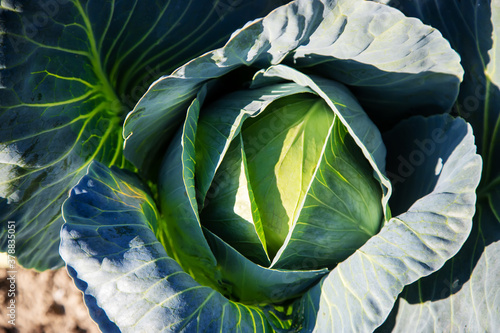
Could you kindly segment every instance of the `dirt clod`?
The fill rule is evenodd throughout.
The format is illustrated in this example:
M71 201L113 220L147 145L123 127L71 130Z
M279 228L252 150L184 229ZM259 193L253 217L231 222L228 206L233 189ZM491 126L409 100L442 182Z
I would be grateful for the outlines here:
M76 287L64 268L54 271L47 271L40 273L33 270L27 270L17 266L15 276L15 296L10 298L8 294L11 287L11 280L6 280L9 276L6 268L0 268L0 333L59 333L63 332L76 333L96 333L100 332L97 325L92 321L84 304L82 294ZM6 306L10 304L11 299L15 299L15 326L9 324L9 310Z

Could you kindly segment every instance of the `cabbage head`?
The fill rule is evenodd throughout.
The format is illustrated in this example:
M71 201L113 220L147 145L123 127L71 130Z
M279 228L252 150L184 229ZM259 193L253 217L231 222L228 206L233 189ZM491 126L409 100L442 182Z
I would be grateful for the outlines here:
M109 154L106 158L91 157L63 205L60 254L79 289L83 291L90 314L103 332L372 332L386 321L404 287L439 270L463 245L471 231L482 165L471 126L463 119L449 114L456 103L464 73L459 56L438 30L387 5L363 0L294 0L233 32L226 44L194 58L183 59L179 68L153 82L123 122L123 154L96 147L95 154ZM119 112L115 105L108 100L94 109ZM117 70L110 86L125 87ZM83 125L106 128L98 117ZM132 65L148 60L140 56ZM97 103L93 97L84 103Z
M156 81L137 104L124 123L125 156L151 185L152 193L133 175L93 162L62 208L66 223L61 232L61 253L75 279L80 280L94 310L102 309L109 321L124 331L319 331L371 331L383 323L403 287L438 269L459 250L469 233L481 167L470 125L444 114L455 102L463 73L458 56L438 31L387 6L363 1L298 1L278 8L264 18L251 21L234 33L223 47L201 55Z

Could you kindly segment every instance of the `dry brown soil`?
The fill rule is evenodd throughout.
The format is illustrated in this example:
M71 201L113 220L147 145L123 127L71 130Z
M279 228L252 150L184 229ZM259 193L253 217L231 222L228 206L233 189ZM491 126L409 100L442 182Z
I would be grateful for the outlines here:
M92 321L84 304L82 294L74 285L65 268L54 271L48 271L40 273L17 266L15 275L16 279L16 292L15 327L8 323L8 306L11 299L8 295L10 284L7 273L8 268L0 268L0 333L57 333L96 333L100 332L96 324Z

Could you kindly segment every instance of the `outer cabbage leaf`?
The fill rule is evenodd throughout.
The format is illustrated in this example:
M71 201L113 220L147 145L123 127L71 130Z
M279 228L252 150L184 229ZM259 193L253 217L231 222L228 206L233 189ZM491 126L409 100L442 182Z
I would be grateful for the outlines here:
M69 190L84 173L91 160L96 159L108 165L122 164L122 139L119 132L121 105L103 72L94 34L86 10L77 2L54 3L29 1L21 4L15 1L10 9L2 2L2 23L1 32L2 38L0 106L0 189L1 251L7 251L7 220L16 221L16 255L20 264L26 267L43 269L60 267L63 263L58 253L59 233L63 221L60 214L62 204Z
M498 192L500 187L500 163L498 157L500 153L500 81L499 77L500 61L499 55L500 29L500 4L497 0L463 1L418 1L394 0L388 3L402 10L405 14L417 17L426 23L438 28L449 41L452 47L460 54L465 72L464 78L456 106L456 112L472 124L477 140L478 150L484 160L484 169L478 193L477 213L474 219L474 226L469 238L460 252L439 271L407 288L403 293L398 306L393 312L392 322L384 325L383 330L405 331L406 324L418 327L423 331L494 331L499 325L500 311L499 282L497 277L500 271L500 262L496 259L499 255L500 221ZM407 176L403 177L396 172L396 176L406 181Z
M500 39L500 4L494 0L469 0L451 3L443 0L434 1L426 0L420 1L394 0L387 3L396 7L409 16L417 17L427 24L439 29L455 50L460 54L462 65L465 71L464 80L460 87L460 91L456 107L458 114L472 124L478 139L477 143L479 152L484 157L484 171L483 182L492 180L498 176L495 172L500 169L500 162L495 158L500 152L500 110L498 106L500 102L500 94L499 89L500 83L499 74L500 55L498 51Z
M428 89L425 94L437 94L443 100L433 107L442 110L450 107L458 91L458 86L463 73L457 56L437 31L416 20L403 17L400 12L387 6L360 0L313 0L297 0L274 11L264 18L250 23L235 33L224 47L208 53L177 69L174 73L155 82L129 115L125 123L124 132L126 139L125 154L141 171L149 170L151 158L145 158L158 154L163 144L169 141L182 120L187 108L205 81L220 77L241 66L265 67L285 61L293 67L300 66L301 58L312 58L319 46L337 51L346 50L346 54L337 56L336 65L343 68L353 68L352 72L344 71L343 75L330 75L335 79L356 86L356 78L362 76L375 78L382 75L392 85L409 92L420 91L420 87L425 85ZM380 88L372 84L362 87L364 94L376 94L380 103L397 103L394 95L379 94ZM380 57L369 57L368 53L382 51L391 56L392 61L384 64L370 62ZM381 40L386 35L394 36L389 44L375 42L368 48L365 36L369 34ZM393 115L404 117L408 114L407 108L395 108ZM413 102L416 108L423 103L428 108L427 99L419 99ZM323 67L318 64L314 69L323 74ZM386 25L380 16L398 27ZM398 99L406 106L406 94ZM424 62L417 59L423 54L428 54ZM331 24L340 19L344 24ZM325 29L330 29L328 34L323 33ZM327 76L330 71L325 69ZM394 72L398 75L388 75Z
M24 1L2 1L0 8L1 21L0 34L2 41L0 52L0 221L16 220L16 254L20 264L40 270L62 266L62 262L57 251L61 223L60 208L70 188L84 173L89 163L95 159L109 165L124 165L120 127L124 112L132 108L152 81L205 51L220 46L234 30L249 20L267 13L282 1L190 1L116 0ZM0 250L7 251L7 223L2 223Z
M305 45L299 46L291 55L294 67L306 68L324 77L334 79L350 86L363 107L379 125L387 126L412 114L429 115L450 109L456 98L457 76L461 77L463 71L458 63L459 58L453 53L440 51L448 46L448 42L443 42L440 32L421 25L413 19L408 19L400 12L389 11L383 6L373 6L369 3L362 7L355 1L339 1L333 9L334 14L323 17L326 23L319 25ZM444 72L452 75L442 76Z
M94 161L89 167L88 172L72 190L63 207L65 223L61 231L61 254L68 266L68 271L84 294L91 316L104 332L216 332L272 332L271 326L266 317L266 311L254 306L248 306L230 301L211 288L200 285L181 269L177 262L167 255L162 244L155 238L154 229L158 221L158 214L154 202L135 175L116 169L110 169Z
M443 268L428 277L422 279L409 286L403 291L391 316L390 320L380 328L380 332L407 332L409 327L418 327L420 332L435 332L439 331L460 332L493 332L500 326L500 286L498 280L500 272L500 264L498 254L500 250L500 233L499 229L500 217L500 189L498 187L479 200L483 201L477 207L470 236L458 254L448 261Z
M498 250L499 224L498 187L484 196L480 196L471 234L459 253L448 261L443 268L428 277L422 279L407 287L402 293L397 306L393 311L391 320L382 326L380 331L405 331L417 324L421 332L448 331L490 331L498 327L498 282L496 277L499 271L499 264L495 254ZM421 191L426 191L428 184L434 183L435 179L422 179L422 174L415 167L415 162L419 160L419 156L440 165L436 142L454 140L454 137L443 135L443 124L439 123L423 125L422 123L409 122L387 134L386 139L389 152L396 153L400 148L390 142L401 141L404 132L406 145L410 147L407 153L393 158L388 169L398 175L399 181L395 185L395 200L391 201L392 207L403 212L411 201L413 196L419 196ZM425 129L430 136L419 133L411 129ZM409 197L407 188L414 188ZM415 132L411 137L407 134L411 132ZM405 196L397 196L402 192Z
M399 127L398 134L391 138L394 142L404 136L416 134L427 138L435 128L440 129L446 139L435 143L435 149L431 158L424 158L418 168L425 171L425 182L430 179L435 181L433 186L426 191L413 195L411 185L405 191L393 195L410 195L420 197L405 212L389 220L381 231L336 268L316 286L310 289L297 303L295 309L295 328L307 331L325 332L344 331L372 331L384 322L403 287L441 268L445 261L456 254L469 234L472 226L471 220L475 210L475 190L479 181L481 166L481 159L475 152L474 138L470 127L462 120L445 115L428 118L413 118ZM405 144L409 139L394 143L398 150L389 152L396 159L398 155L412 153L412 147ZM442 158L442 164L436 169L438 158Z

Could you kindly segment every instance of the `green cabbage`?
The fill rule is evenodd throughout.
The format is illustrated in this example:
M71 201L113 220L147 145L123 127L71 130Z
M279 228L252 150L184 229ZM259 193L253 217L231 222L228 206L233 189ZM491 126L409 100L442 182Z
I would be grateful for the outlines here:
M499 140L496 59L497 9L495 3L462 1L458 4L400 1L384 4L360 0L228 1L41 1L5 1L0 5L2 43L0 53L0 220L16 222L16 255L22 265L40 270L65 266L83 294L90 314L103 332L350 332L382 330L403 331L421 326L423 331L464 330L492 331L498 322L496 297L487 294L481 304L472 295L483 292L476 286L492 283L499 266L492 262L498 242L498 163L495 158ZM486 315L468 313L468 304L493 309ZM0 246L8 251L7 225L1 229Z

